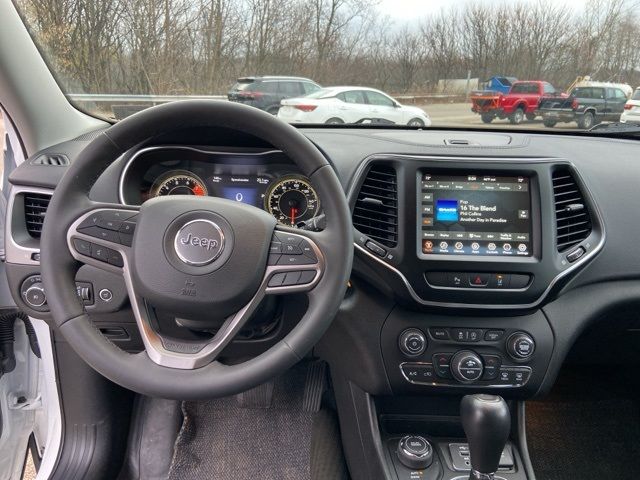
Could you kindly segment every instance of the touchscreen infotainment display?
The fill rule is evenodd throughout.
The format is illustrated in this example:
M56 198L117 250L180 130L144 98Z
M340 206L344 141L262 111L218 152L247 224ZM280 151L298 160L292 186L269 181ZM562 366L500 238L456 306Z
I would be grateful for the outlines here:
M421 224L419 230L419 238L422 254L497 256L532 256L531 208L530 179L524 176L507 177L481 174L457 175L444 175L421 172L418 202Z

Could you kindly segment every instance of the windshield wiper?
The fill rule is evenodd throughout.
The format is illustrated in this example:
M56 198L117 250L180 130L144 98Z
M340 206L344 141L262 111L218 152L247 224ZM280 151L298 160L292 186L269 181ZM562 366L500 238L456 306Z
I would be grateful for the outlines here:
M617 136L624 136L635 137L640 136L640 124L615 122L613 123L602 123L595 126L588 130L589 133L601 134L605 135L614 134Z

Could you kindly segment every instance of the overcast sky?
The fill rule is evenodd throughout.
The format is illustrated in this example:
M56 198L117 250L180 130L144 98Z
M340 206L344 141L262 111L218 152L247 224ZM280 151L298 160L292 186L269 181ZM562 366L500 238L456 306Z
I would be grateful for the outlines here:
M442 8L448 8L451 6L460 6L472 2L491 4L500 4L510 0L382 0L378 8L382 14L387 15L394 19L401 20L410 20L419 18L434 12L438 11ZM560 3L570 8L581 9L588 0L551 0L554 2ZM526 2L537 2L540 0L519 0Z

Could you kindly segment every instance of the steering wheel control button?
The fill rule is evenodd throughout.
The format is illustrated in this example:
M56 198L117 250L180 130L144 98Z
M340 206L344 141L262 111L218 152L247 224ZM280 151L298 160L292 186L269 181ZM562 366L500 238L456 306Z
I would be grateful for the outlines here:
M426 337L422 331L414 328L410 328L401 333L398 341L399 347L403 354L409 357L413 357L421 355L426 349L428 344Z
M408 468L414 470L422 470L427 468L432 464L433 458L433 449L429 442L424 437L415 435L410 435L402 438L398 443L397 452L398 457L401 463Z
M93 226L82 229L77 229L80 233L96 238L115 243L120 243L120 238L117 231L108 230L104 228L96 226Z
M276 242L272 241L270 245L270 254L278 254L282 253L282 243L280 242Z
M462 383L471 383L482 378L484 368L481 358L474 352L468 350L456 353L451 360L451 371L454 378Z
M303 285L311 283L315 279L316 275L316 271L314 270L307 270L301 272L300 278L298 282L298 284Z
M531 336L523 332L516 332L509 337L507 341L507 351L515 360L522 360L530 358L533 354L535 350L535 342Z
M92 244L88 241L76 238L73 239L73 244L76 251L81 254L89 257L91 256Z
M311 265L317 263L317 261L304 255L298 254L300 255L294 254L293 255L287 254L283 254L277 261L277 265Z
M121 234L125 234L132 235L135 231L136 223L129 221L124 221L126 222L122 222L118 230Z
M224 249L225 236L221 228L214 221L201 219L189 221L178 230L174 240L174 246L176 254L181 261L190 266L203 266L208 265L217 259L222 253Z
M104 302L110 302L113 298L113 294L111 290L104 288L106 289L101 289L99 292L99 298Z
M107 249L109 248L98 245L93 245L92 248L92 255L91 253L92 258L108 263L110 249Z
M299 245L300 248L303 254L307 257L317 262L317 257L312 247L309 242L305 239L303 239Z
M108 249L107 250L107 260L109 264L119 267L123 267L124 265L123 259L120 253L114 250Z

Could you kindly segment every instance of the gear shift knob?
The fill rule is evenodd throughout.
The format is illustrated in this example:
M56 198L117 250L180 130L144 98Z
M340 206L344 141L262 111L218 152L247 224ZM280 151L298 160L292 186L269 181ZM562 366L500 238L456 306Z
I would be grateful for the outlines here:
M470 479L492 479L498 468L501 455L509 435L511 421L508 406L502 397L493 395L477 394L463 397L460 412L463 426L469 445L472 469Z

